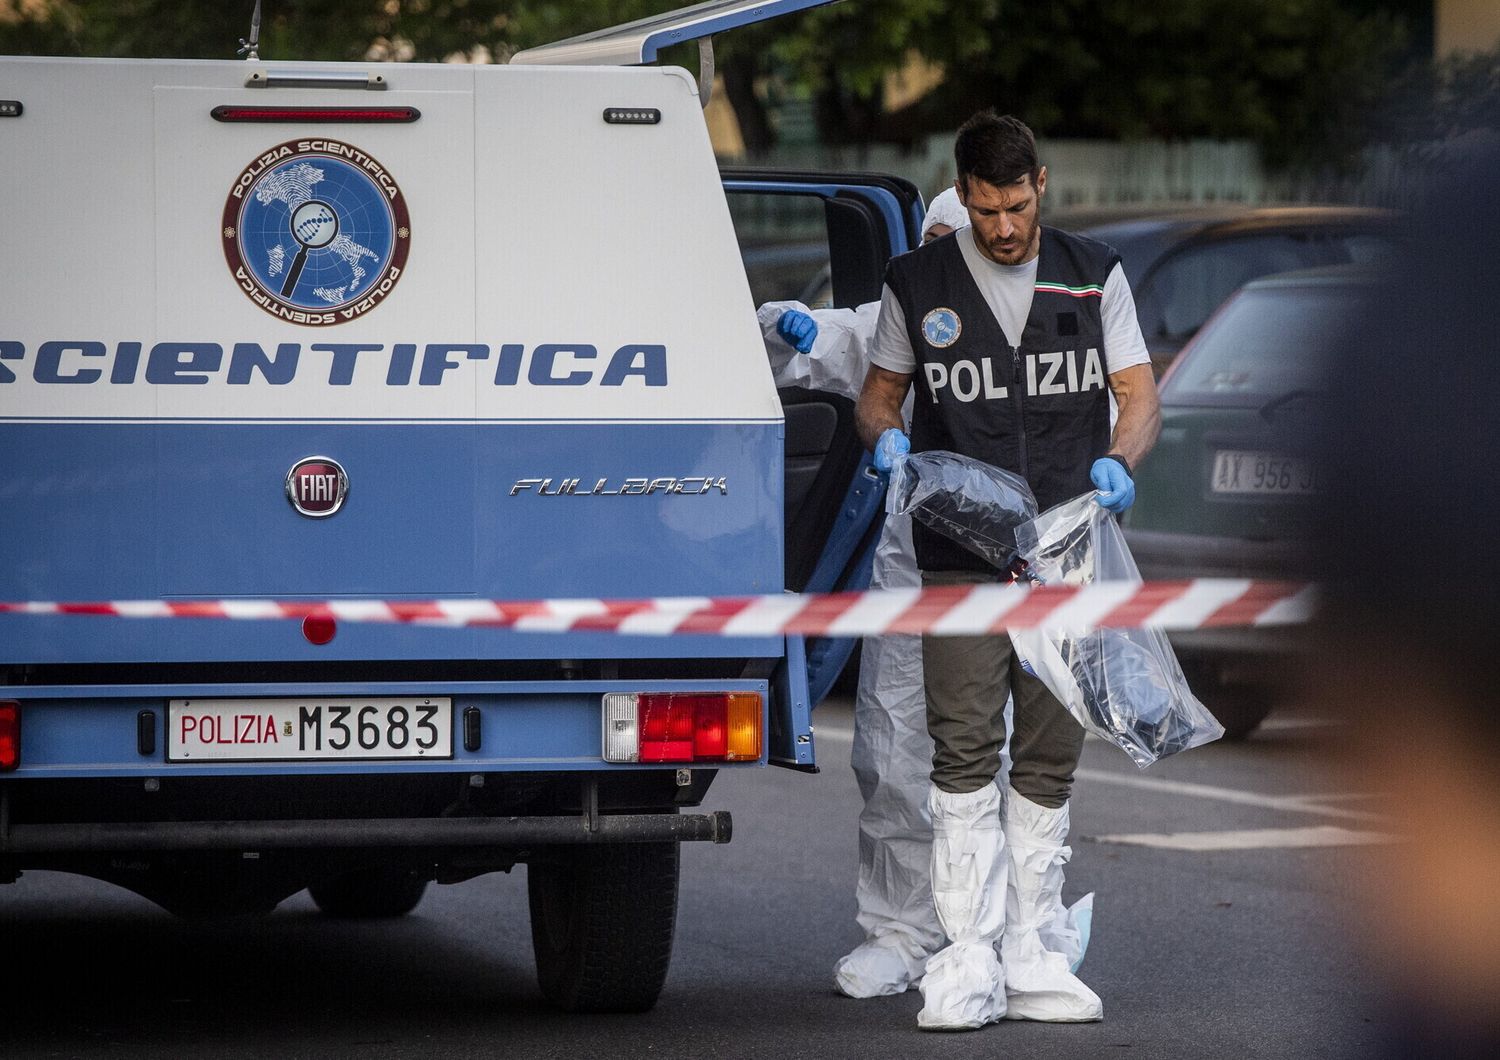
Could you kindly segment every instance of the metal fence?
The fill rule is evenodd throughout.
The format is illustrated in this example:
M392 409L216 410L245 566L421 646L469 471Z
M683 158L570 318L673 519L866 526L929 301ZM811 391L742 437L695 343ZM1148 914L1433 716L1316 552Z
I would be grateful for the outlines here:
M1119 142L1054 139L1038 141L1039 154L1048 168L1048 197L1051 210L1130 210L1157 205L1235 203L1250 205L1275 204L1342 203L1400 208L1413 206L1445 163L1452 145L1429 144L1372 147L1346 171L1268 171L1255 145L1249 141ZM842 172L880 172L903 176L917 185L928 200L953 180L952 133L931 136L911 150L884 144L845 147L795 146L780 148L765 156L727 161L780 168Z

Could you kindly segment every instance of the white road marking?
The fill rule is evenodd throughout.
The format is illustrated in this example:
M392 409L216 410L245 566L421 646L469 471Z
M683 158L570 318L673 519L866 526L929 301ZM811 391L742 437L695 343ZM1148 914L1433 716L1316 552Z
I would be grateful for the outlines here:
M1320 728L1333 726L1340 723L1332 719L1292 717L1278 717L1274 715L1261 723L1259 729L1263 731L1288 730L1311 728Z
M1353 820L1380 820L1383 814L1321 804L1334 800L1353 800L1374 797L1373 793L1319 793L1307 795L1277 796L1188 782L1091 769L1078 769L1075 774L1076 781L1111 784L1164 794L1226 802L1281 811ZM831 743L852 744L853 731L840 727L814 724L815 740Z
M1204 799L1285 812L1356 821L1379 821L1386 815L1370 811L1330 805L1325 803L1375 798L1374 793L1348 792L1321 792L1298 795L1269 795L1250 791L1107 770L1081 768L1075 772L1075 779L1091 784L1109 784L1166 795ZM819 725L814 722L815 739L827 743L852 745L853 733L851 729L835 725ZM1322 724L1314 721L1297 719L1293 725ZM1300 845L1335 845L1326 841ZM1317 834L1317 828L1302 830Z
M1083 837L1092 842L1143 846L1157 848L1201 852L1205 851L1324 847L1389 843L1399 841L1396 836L1374 832L1357 831L1332 825L1302 828L1269 829L1151 834L1123 834Z
M1176 781L1094 769L1078 769L1074 778L1092 783L1111 784L1159 793L1221 801L1283 811L1359 820L1378 820L1381 815L1369 812L1317 805L1315 800L1326 799L1328 795L1276 796L1183 781Z
M1162 795L1184 795L1194 799L1212 799L1219 802L1234 802L1245 807L1261 807L1267 810L1282 810L1288 813L1311 814L1322 817L1343 817L1347 820L1379 820L1381 815L1362 810L1346 810L1340 807L1324 807L1316 803L1329 795L1262 795L1258 792L1243 792L1232 787L1216 787L1211 784L1195 784L1182 780L1164 780L1096 769L1080 769L1073 777L1097 784L1116 784Z

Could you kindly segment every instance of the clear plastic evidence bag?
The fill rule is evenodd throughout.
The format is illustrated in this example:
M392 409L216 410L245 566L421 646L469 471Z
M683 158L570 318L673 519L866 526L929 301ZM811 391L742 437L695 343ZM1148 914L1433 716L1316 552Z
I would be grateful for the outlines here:
M956 454L929 450L897 461L891 475L888 511L911 514L1005 571L1018 556L1024 563L1024 577L1036 584L1077 586L1106 581L1142 582L1117 521L1087 493L1038 514L1032 493L1020 476ZM1219 739L1225 730L1190 690L1164 632L1151 629L1039 629L1012 631L1010 637L1022 665L1046 684L1085 729L1117 745L1142 769L1162 757Z
M1020 476L969 457L946 451L915 452L895 461L891 471L887 497L887 511L894 514L910 514L944 535L958 542L1002 571L1009 567L1016 554L1015 528L1037 516L1038 507L1029 485Z

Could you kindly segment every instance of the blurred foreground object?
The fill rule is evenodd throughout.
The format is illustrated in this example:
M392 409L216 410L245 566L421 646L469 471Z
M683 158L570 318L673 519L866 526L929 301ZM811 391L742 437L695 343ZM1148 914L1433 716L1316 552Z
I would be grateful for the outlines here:
M1493 635L1500 622L1500 554L1490 541L1500 508L1491 468L1500 419L1494 390L1500 303L1493 294L1495 249L1500 240L1500 155L1491 145L1453 154L1447 178L1408 228L1419 242L1367 302L1360 325L1348 331L1327 379L1334 402L1323 427L1328 489L1320 505L1319 574L1328 586L1310 692L1349 721L1348 761L1360 790L1379 792L1405 842L1368 879L1353 937L1372 948L1373 965L1386 977L1394 1056L1494 1056L1500 1045L1500 913L1493 898L1500 888L1500 716L1494 708Z

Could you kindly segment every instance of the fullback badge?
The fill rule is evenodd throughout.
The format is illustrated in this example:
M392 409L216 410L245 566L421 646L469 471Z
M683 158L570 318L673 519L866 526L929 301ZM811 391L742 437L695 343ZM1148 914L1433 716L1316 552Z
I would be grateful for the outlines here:
M274 316L297 324L326 325L349 321L376 307L393 290L404 269L411 238L410 220L403 192L388 171L365 151L334 140L312 139L286 142L268 150L239 173L226 201L221 233L226 259L235 281L251 300Z
M962 331L961 319L952 308L941 307L931 311L924 316L922 323L922 332L928 344L936 348L946 348L956 342Z

